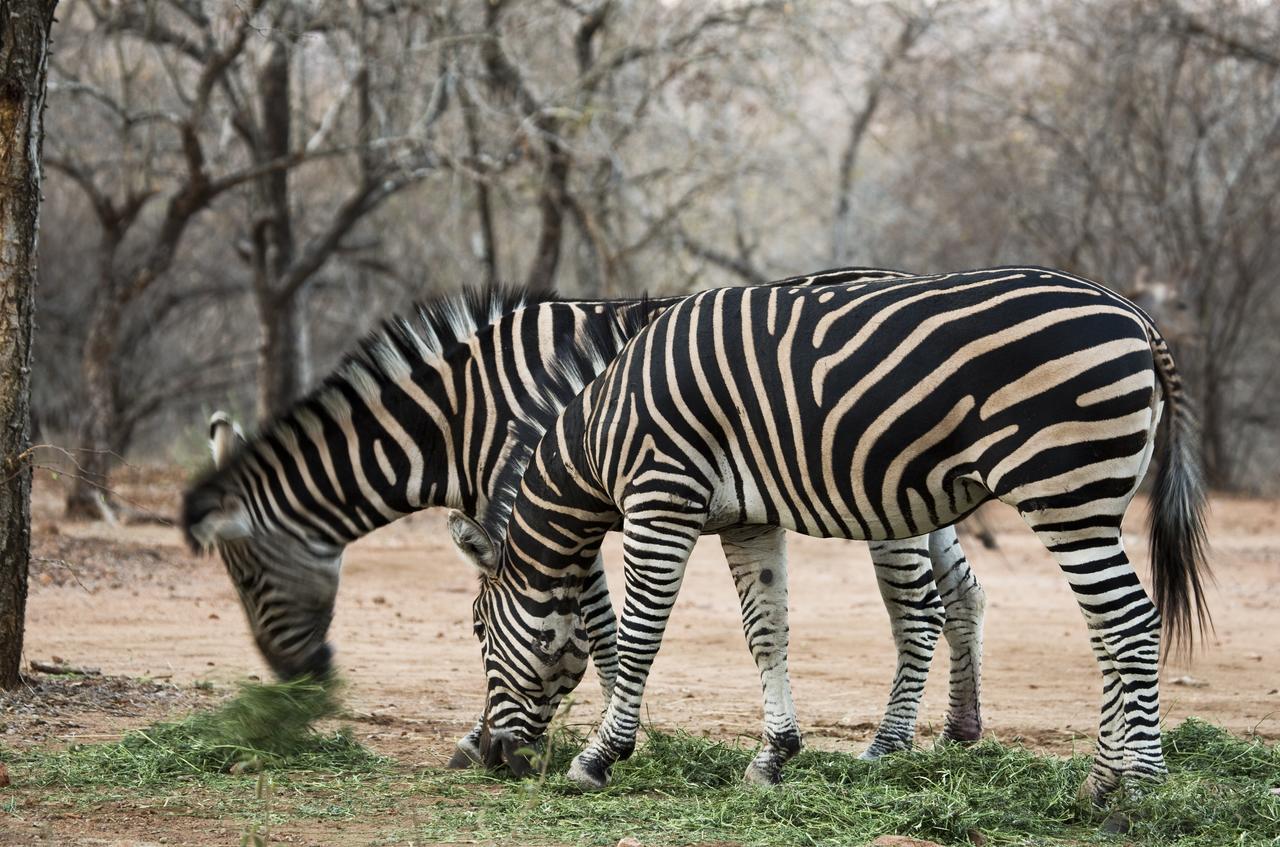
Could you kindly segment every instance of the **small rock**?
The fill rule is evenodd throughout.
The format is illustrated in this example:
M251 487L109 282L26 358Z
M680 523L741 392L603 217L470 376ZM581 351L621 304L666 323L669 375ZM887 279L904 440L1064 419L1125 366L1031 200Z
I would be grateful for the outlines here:
M980 831L976 829L969 829L966 834L969 841L975 847L985 847L988 840L986 836Z
M387 603L386 597L381 595L377 595L372 598L371 602L376 605L386 605Z
M943 847L936 842L895 835L882 835L872 842L871 847Z
M1201 688L1209 687L1209 683L1192 677L1188 675L1174 678L1170 684L1188 687Z
M213 620L220 620L220 616L215 613L211 613L208 615L208 619Z
M2 763L0 763L0 788L11 786L11 779L6 766Z
M1280 796L1280 787L1274 787L1270 789L1270 793L1276 796Z
M1280 689L1272 689L1267 693L1270 695L1274 695L1280 693Z
M633 837L624 837L617 843L616 847L643 847L642 843L637 839Z

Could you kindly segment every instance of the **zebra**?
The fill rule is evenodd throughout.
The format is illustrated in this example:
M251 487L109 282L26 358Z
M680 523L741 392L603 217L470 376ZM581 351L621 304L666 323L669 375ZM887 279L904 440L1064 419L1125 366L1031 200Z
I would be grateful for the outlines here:
M656 315L682 298L642 301L559 301L496 289L434 300L372 334L318 389L248 440L234 431L228 415L215 414L210 431L215 469L187 491L183 513L186 532L195 547L217 547L237 589L259 650L279 678L328 674L332 664L327 637L345 545L404 514L432 506L447 506L483 521L511 443L510 424L553 421L561 406L543 387L566 361L588 375L600 371L627 336L613 334L626 313ZM866 757L911 746L923 683L940 631L951 647L950 705L943 737L966 742L981 736L980 689L981 629L985 598L950 527L924 539L876 543L872 549L899 656L888 706ZM783 532L726 532L722 542L744 610L744 631L777 722L796 727L785 655L786 581L769 579L784 566ZM614 611L598 562L580 599L605 700L610 698L617 667ZM843 268L784 281L778 285L805 286L843 280L905 277L901 272ZM480 724L458 744L451 766L462 766L479 759ZM757 781L777 781L766 756L747 775Z
M634 750L644 687L695 540L703 533L763 533L777 526L814 536L880 540L915 537L954 523L992 497L1015 507L1061 566L1083 612L1104 683L1097 755L1081 792L1101 803L1125 776L1156 777L1166 772L1160 741L1157 675L1161 632L1189 647L1195 622L1206 626L1204 500L1192 413L1167 345L1145 312L1097 283L1043 267L1003 267L881 282L707 290L666 309L567 405L553 425L530 431L511 459L504 501L491 503L488 526L454 511L449 530L482 574L473 612L488 678L482 749L487 760L514 760L545 731L559 701L582 678L583 632L577 598L605 531L622 524L627 593L617 634L619 670L605 717L570 767L569 778L587 790L605 786L613 764ZM1164 405L1170 410L1153 497L1151 536L1155 604L1148 598L1122 547L1121 519L1151 460ZM789 727L765 718L766 745L785 755L798 747ZM557 391L567 396L584 387L580 377L566 373ZM492 515L506 516L495 534ZM767 565L756 579L770 582Z

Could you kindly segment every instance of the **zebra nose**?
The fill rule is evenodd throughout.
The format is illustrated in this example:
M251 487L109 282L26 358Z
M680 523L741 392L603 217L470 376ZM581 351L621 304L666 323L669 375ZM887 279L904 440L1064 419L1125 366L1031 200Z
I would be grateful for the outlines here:
M267 661L280 680L288 681L306 677L318 682L330 681L333 670L333 650L327 643L323 643L303 657L287 657L273 653L267 653Z
M481 731L479 739L480 762L486 768L491 769L499 767L503 763L501 746L490 732L487 720Z
M502 739L502 755L511 771L516 778L524 778L533 772L533 768L529 759L522 751L524 747L516 738L507 737Z

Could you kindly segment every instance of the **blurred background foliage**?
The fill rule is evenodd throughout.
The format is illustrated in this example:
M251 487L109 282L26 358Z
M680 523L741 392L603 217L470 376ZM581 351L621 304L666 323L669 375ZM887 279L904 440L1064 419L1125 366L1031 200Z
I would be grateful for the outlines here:
M1280 5L1256 0L936 0L751 2L683 0L62 0L51 66L33 412L39 441L74 447L87 485L67 485L71 512L101 509L91 490L119 458L164 460L215 405L251 421L285 407L380 318L417 298L495 280L594 298L758 282L849 263L931 272L1006 263L1048 264L1100 280L1149 308L1169 337L1202 411L1207 468L1218 489L1277 492L1280 320Z

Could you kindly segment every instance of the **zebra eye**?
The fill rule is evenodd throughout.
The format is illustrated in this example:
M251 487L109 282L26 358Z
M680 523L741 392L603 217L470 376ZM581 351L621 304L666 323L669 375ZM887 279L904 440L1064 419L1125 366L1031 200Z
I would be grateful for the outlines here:
M473 623L473 630L478 640L483 641L485 630L484 622L478 620Z

